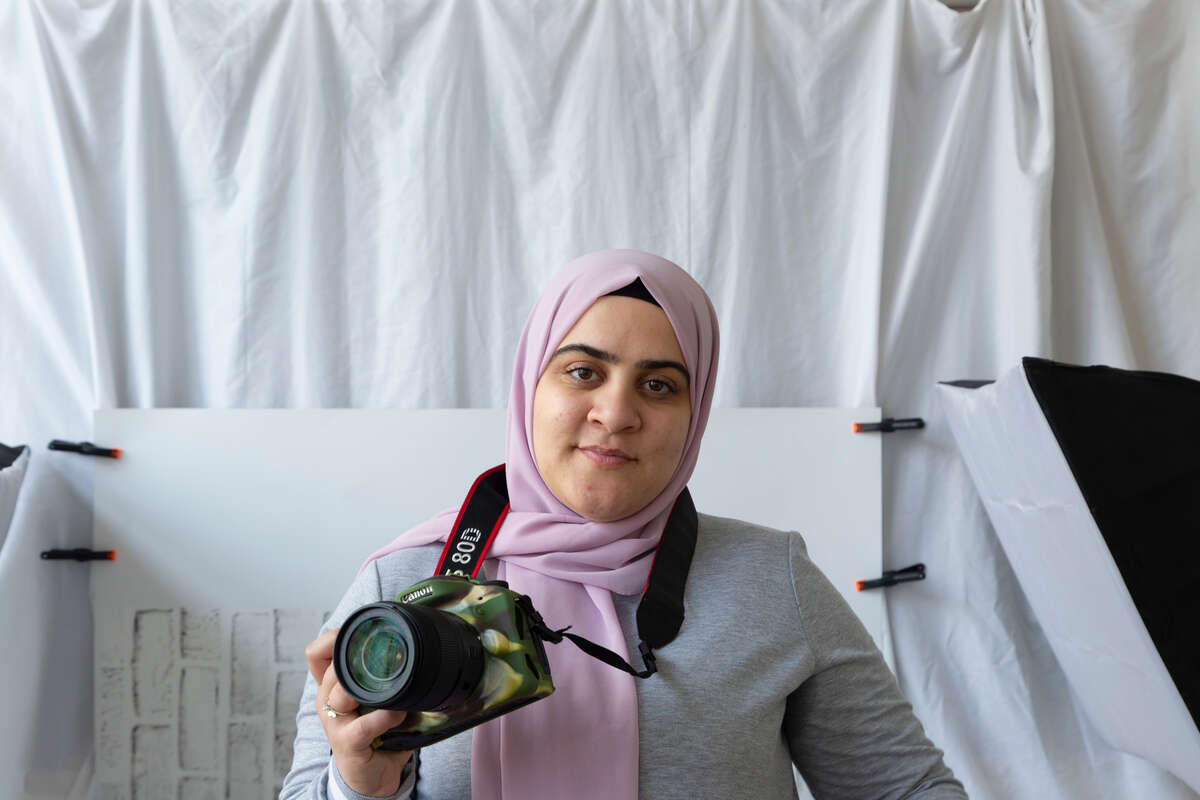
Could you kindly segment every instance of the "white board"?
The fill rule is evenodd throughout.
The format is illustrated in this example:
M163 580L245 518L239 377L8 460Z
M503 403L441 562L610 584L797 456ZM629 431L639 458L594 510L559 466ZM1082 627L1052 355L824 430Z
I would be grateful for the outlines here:
M124 450L122 459L96 463L94 547L118 550L117 561L96 564L90 572L96 636L96 783L103 797L272 797L289 766L296 705L304 675L303 647L335 604L367 554L443 508L457 506L477 473L503 461L504 410L252 410L157 409L97 411L94 441ZM878 409L715 409L690 488L699 511L802 532L812 557L849 601L877 642L883 643L883 593L855 593L853 580L878 576L881 568L881 450L878 435L853 435L851 422L880 419Z

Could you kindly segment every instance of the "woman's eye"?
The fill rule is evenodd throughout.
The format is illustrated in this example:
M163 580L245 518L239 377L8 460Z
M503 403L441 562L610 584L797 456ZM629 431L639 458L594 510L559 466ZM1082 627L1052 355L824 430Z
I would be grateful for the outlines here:
M675 392L674 387L665 381L654 379L650 379L643 384L652 394L666 395Z
M577 367L568 370L567 373L572 376L577 380L584 382L589 381L595 376L594 370L587 367Z

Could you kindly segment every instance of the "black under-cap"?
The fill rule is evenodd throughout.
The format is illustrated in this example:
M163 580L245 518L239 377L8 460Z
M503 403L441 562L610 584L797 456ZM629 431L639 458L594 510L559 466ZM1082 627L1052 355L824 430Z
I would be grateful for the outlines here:
M606 296L618 296L629 297L642 300L661 308L661 306L645 286L640 278L635 278L634 281L622 287L607 294Z

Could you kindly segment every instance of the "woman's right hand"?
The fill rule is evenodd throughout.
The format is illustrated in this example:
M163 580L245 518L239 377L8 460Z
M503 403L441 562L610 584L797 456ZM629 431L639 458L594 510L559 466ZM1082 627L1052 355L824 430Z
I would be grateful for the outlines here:
M309 669L318 687L316 702L317 713L331 747L338 772L349 787L360 794L385 798L396 793L400 787L402 771L412 755L409 751L386 751L373 749L371 743L385 731L400 724L406 716L405 712L379 709L360 715L354 712L359 705L338 682L332 664L333 648L337 633L336 629L322 634L306 646L305 653ZM340 713L332 717L323 707L327 702L330 709Z

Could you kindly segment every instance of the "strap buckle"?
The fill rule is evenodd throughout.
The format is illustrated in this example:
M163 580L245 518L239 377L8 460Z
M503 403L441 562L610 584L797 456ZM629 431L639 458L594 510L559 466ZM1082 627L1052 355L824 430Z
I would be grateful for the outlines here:
M645 666L644 673L647 678L657 672L656 658L651 648L643 641L641 641L638 648Z

